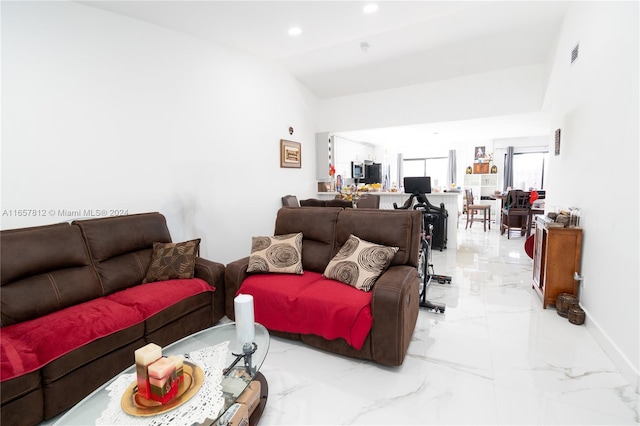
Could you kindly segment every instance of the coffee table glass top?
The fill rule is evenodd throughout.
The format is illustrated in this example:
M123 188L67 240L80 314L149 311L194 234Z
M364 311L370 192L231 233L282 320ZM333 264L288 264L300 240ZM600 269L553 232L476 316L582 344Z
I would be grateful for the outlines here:
M237 340L235 322L212 327L193 334L162 348L163 356L187 354L228 341L229 343L225 364L225 368L230 366L238 358L233 354L243 354L243 345ZM95 421L107 407L111 399L106 388L121 375L135 373L135 366L132 365L89 395L59 418L53 425L88 425L95 424ZM235 401L239 395L255 376L261 367L269 348L269 334L265 327L260 324L255 323L255 351L251 356L251 371L241 377L228 382L223 378L222 384L224 400L224 405L218 416L222 415ZM244 370L245 364L244 358L237 362L236 367ZM134 356L132 352L131 357L133 362ZM217 418L211 419L212 424Z

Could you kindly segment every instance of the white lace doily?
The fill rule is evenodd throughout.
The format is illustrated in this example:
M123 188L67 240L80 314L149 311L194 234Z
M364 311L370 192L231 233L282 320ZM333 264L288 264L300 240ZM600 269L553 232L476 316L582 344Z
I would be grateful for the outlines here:
M130 415L123 411L121 404L122 396L132 382L136 382L136 373L122 375L106 388L111 399L107 408L96 421L96 425L144 425L148 426L177 425L191 425L195 423L203 423L208 418L215 419L224 405L221 383L223 369L226 367L225 362L228 349L229 340L217 345L189 353L187 357L189 361L200 366L204 373L203 384L196 394L183 404L175 409L156 416L139 417Z

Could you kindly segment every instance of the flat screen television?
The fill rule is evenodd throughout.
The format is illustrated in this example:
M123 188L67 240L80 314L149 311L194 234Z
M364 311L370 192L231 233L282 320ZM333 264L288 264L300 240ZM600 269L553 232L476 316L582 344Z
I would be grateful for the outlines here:
M430 177L404 177L404 192L411 194L424 194L431 193L431 182Z

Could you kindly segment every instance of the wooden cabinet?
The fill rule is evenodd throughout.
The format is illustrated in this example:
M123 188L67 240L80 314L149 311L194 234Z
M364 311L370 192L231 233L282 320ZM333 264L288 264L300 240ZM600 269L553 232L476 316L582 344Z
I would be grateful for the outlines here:
M569 293L577 296L578 285L574 278L574 273L580 273L580 263L582 239L582 229L574 228L554 227L546 217L537 217L534 248L533 287L541 297L545 310L548 304L555 304L557 296L561 293Z
M474 161L473 166L473 173L476 174L489 174L490 172L490 163L488 162L479 163Z

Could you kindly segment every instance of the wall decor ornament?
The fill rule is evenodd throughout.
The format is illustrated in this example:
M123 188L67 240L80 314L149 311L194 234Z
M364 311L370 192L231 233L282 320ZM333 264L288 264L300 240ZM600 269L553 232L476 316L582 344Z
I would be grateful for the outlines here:
M496 165L492 165L490 171L491 174L496 174L497 172L497 167Z
M560 145L561 133L561 129L557 129L555 132L555 156L558 156L560 153Z
M480 160L484 159L486 150L485 151L485 146L477 146L479 147L475 147L475 154L474 156L475 160Z
M280 168L301 168L301 144L297 142L280 139Z
M473 171L471 166L468 166L466 169L465 173L468 174L472 174Z

